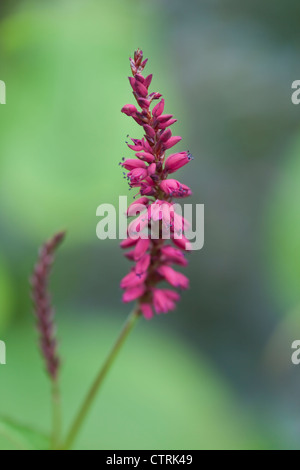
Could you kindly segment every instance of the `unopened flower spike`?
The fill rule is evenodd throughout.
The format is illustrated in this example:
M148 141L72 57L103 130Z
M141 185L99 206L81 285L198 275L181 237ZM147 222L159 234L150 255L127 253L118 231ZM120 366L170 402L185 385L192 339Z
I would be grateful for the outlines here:
M126 160L121 163L122 167L128 171L127 176L130 188L138 188L139 199L134 201L129 207L127 216L140 215L130 223L128 229L128 238L121 243L121 248L132 248L130 252L126 254L127 258L135 262L129 273L121 280L121 288L124 289L123 302L137 301L139 311L148 319L152 318L154 313L166 313L174 309L180 297L178 293L171 289L162 289L157 286L161 281L165 281L175 288L185 289L189 287L189 281L187 277L173 269L172 264L186 266L187 261L183 253L190 249L189 241L183 235L187 223L174 209L173 198L184 198L191 195L191 189L177 180L167 178L194 159L189 151L174 153L166 157L166 151L172 148L181 141L181 136L173 136L170 128L176 121L171 114L165 114L165 101L160 93L148 91L152 81L152 74L144 77L143 72L148 59L143 60L143 53L139 48L130 59L132 75L129 80L137 106L130 104L126 104L121 111L135 120L137 124L143 128L144 134L142 139L131 139L131 143L127 143L128 147L135 152L135 158ZM148 236L155 222L157 226L157 237ZM167 237L163 236L169 231L173 246L167 244ZM142 237L142 231L148 228L148 235ZM154 107L150 109L153 103L159 100Z
M43 245L40 251L38 261L35 267L31 281L32 289L32 295L34 303L34 311L37 323L37 327L40 339L40 350L45 361L47 372L54 383L58 377L60 362L57 351L56 330L54 318L54 311L51 302L48 287L50 272L53 264L55 251L62 242L65 237L65 232L60 232Z

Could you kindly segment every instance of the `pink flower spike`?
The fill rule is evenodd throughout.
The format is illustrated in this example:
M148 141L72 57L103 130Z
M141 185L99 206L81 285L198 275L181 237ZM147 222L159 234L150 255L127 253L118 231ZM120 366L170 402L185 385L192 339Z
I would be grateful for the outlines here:
M120 165L124 167L124 168L128 170L132 170L136 168L147 168L147 167L144 161L133 159L127 159Z
M143 283L144 281L145 280L141 277L143 276L138 276L134 270L130 272L121 280L120 287L123 289L132 288L137 286Z
M189 279L184 275L183 274L176 271L172 268L168 266L162 266L157 269L158 274L159 274L169 282L172 286L177 287L183 289L187 289L189 286Z
M153 164L149 165L148 170L148 175L150 176L156 173L156 165L155 163L151 163Z
M129 207L129 209L132 205L137 204L142 204L146 206L149 204L149 199L145 197L141 197L141 198L134 200Z
M151 97L152 100L157 100L161 98L162 96L162 94L158 93L153 93Z
M143 150L146 152L153 154L153 149L147 140L143 140Z
M127 115L128 116L132 116L137 112L137 108L133 105L132 104L128 104L126 105L122 108L121 112Z
M189 222L180 215L175 212L173 212L172 216L173 220L172 222L172 226L175 232L179 235L181 235L185 230L189 230L190 226Z
M129 172L128 175L127 175L131 182L132 183L137 183L147 177L147 169L143 168L135 168ZM137 161L139 161L138 159Z
M180 298L180 295L176 292L172 290L168 289L165 289L163 290L165 295L166 296L170 299L176 302L178 302Z
M157 200L157 201L149 206L148 207L148 216L149 220L157 221L162 219L162 213L160 201Z
M176 144L182 140L182 137L178 136L174 136L172 137L168 140L168 141L164 143L164 149L168 149L176 145Z
M134 250L131 251L124 254L126 255L124 255L128 260L133 261L134 261Z
M120 244L120 247L124 249L130 248L131 247L137 244L138 238L132 238L128 237L128 238L123 240Z
M176 171L188 163L192 160L192 157L190 153L186 152L179 152L181 153L176 153L171 155L166 159L165 164L165 169L168 173L172 173Z
M186 267L187 261L184 255L184 251L191 250L191 245L183 233L189 225L181 215L176 213L173 199L186 197L191 194L191 189L177 180L168 178L169 174L173 173L185 165L193 157L187 152L180 152L167 156L166 150L173 147L182 139L178 136L173 136L169 127L178 121L170 114L164 114L165 102L160 93L152 92L149 88L152 82L152 74L144 77L143 70L147 62L143 57L143 52L139 48L130 61L130 65L133 76L129 78L133 91L133 95L141 109L139 111L134 105L126 105L122 108L122 112L132 117L145 133L141 139L131 139L132 143L126 142L129 148L135 152L136 159L123 160L122 166L129 173L123 172L128 179L131 188L135 187L139 188L140 197L131 203L127 211L128 217L134 216L127 228L128 238L120 243L123 248L132 248L125 256L136 264L121 282L121 286L125 291L122 301L127 302L134 300L138 301L137 309L146 319L153 318L154 308L157 313L165 313L174 309L179 299L179 294L169 289L157 289L158 283L165 280L175 287L186 289L189 284L187 277L171 268L172 263ZM159 100L151 112L150 105L154 100ZM171 239L175 246L166 245L166 239ZM150 230L153 238L149 238Z
M128 217L135 217L141 214L143 214L147 206L144 204L136 202L137 203L133 203L128 207L127 214Z
M142 144L128 144L127 142L128 147L132 150L137 152L138 151L142 151L144 148Z
M152 318L153 318L153 311L151 305L147 303L141 303L140 306L140 310L144 317L145 318L148 320Z
M192 250L191 249L191 244L187 238L183 235L182 234L180 238L172 238L173 243L178 247L183 250L188 251Z
M175 309L176 305L176 303L180 298L179 294L173 291L165 289L154 289L153 292L153 297L154 307L157 313L166 313Z
M148 223L148 218L146 214L143 213L140 215L129 224L128 229L128 233L131 238L137 238L137 239L141 238L141 235L144 229L147 227Z
M154 107L152 112L153 116L157 117L161 115L163 113L165 104L165 100L163 99Z
M151 73L150 75L149 75L145 78L144 83L145 87L147 87L147 90L151 84L153 76Z
M133 90L135 91L136 83L136 81L134 77L128 77L130 84Z
M163 130L163 129L167 129L166 128L171 126L172 125L178 121L175 119L170 119L170 120L164 123L160 123L159 126L159 128Z
M128 303L139 298L140 297L144 294L146 289L145 286L141 286L131 288L125 291L122 299L124 303Z
M150 264L151 260L150 254L146 254L139 259L136 265L136 272L137 276L141 276L145 274L147 271ZM135 256L135 255L136 254L132 255Z
M134 252L134 257L135 261L137 261L141 259L147 251L150 245L150 239L146 238L148 239L140 239L137 243Z
M153 196L155 194L155 190L153 186L144 183L142 183L141 187L141 191L139 192L143 195L148 196Z
M143 59L143 51L141 49L137 49L134 53L134 58L135 64L137 67L140 66L141 63Z
M143 76L141 74L137 73L136 73L134 77L135 77L135 79L143 84L144 84L145 80Z
M172 136L171 130L169 129L165 130L160 136L160 140L163 144L164 143L170 140Z
M161 248L161 252L167 262L175 263L182 266L186 266L188 263L186 257L184 256L184 252L178 249L171 246L164 246Z
M127 213L128 216L135 216L142 212L145 209L149 202L149 199L146 197L142 197L132 202L128 208Z
M187 197L191 195L191 191L189 187L185 185L174 179L165 179L167 180L163 180L160 184L160 187L165 194L175 197Z
M165 224L167 227L172 226L173 222L174 214L174 208L172 204L164 202L162 205L163 220Z
M151 153L145 152L140 152L136 153L137 158L138 158L143 161L146 161L148 163L153 163L155 161L155 157Z
M142 119L138 118L140 117L134 116L133 117L133 118L138 125L142 125L143 123Z
M144 129L146 133L149 137L154 138L156 134L154 129L150 126L148 125L144 125Z
M148 176L147 177L146 179L145 177L145 183L151 186L155 186L155 184L152 178Z
M149 107L151 103L147 99L143 98L137 98L137 101L140 107L143 108L147 108L145 109L149 108Z
M170 120L173 116L174 115L168 114L164 115L162 115L157 118L157 121L160 123L164 123Z
M150 196L154 194L155 192L155 187L154 189L155 184L153 180L149 177L147 177L141 184L141 194L145 196Z
M136 82L135 91L144 98L146 98L148 94L148 89L140 82L138 81Z

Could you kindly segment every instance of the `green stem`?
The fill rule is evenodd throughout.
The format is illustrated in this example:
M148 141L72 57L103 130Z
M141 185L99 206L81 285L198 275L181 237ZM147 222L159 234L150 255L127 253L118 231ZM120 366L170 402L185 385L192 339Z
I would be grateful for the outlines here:
M108 356L88 393L70 430L63 447L64 450L68 450L72 447L77 436L86 418L96 396L106 376L119 352L122 346L132 329L140 315L139 311L137 310L130 314L118 338Z
M58 381L54 381L52 385L52 437L51 446L52 450L56 450L59 448L61 429L61 404L60 391Z

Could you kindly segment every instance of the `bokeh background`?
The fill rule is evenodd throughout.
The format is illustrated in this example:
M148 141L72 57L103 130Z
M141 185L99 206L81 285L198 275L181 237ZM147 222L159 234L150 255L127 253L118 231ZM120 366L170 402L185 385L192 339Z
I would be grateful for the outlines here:
M110 374L76 445L80 449L299 449L300 417L300 368L291 364L291 342L300 338L300 127L300 108L291 104L291 83L300 78L299 53L299 1L217 0L125 0L70 0L18 1L0 2L0 78L7 84L7 105L0 108L0 338L7 343L7 366L0 366L0 414L11 415L46 432L50 423L49 386L37 351L28 282L39 244L59 229L66 228L69 235L58 256L52 286L57 313L61 350L64 360L62 383L64 399L65 428L70 422L91 381L128 312L128 305L122 305L119 281L129 267L115 241L99 241L96 237L96 207L103 202L117 204L118 196L129 194L117 162L130 155L125 144L126 136L141 137L138 127L119 111L124 103L133 102L128 83L129 68L128 57L139 46L150 60L147 69L154 74L153 88L165 94L167 111L179 118L173 130L184 137L179 150L189 149L196 159L180 173L181 179L193 188L193 203L205 203L205 248L192 254L187 272L191 280L191 290L184 294L176 313L140 322ZM0 438L0 449L14 448L5 438Z

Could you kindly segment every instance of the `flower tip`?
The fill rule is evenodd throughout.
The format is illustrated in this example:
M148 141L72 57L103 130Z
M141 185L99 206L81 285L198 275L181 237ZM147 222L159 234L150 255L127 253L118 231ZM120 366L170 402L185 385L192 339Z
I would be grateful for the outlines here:
M63 230L59 232L54 236L56 237L54 237L57 243L60 243L66 238L67 232L66 230Z

